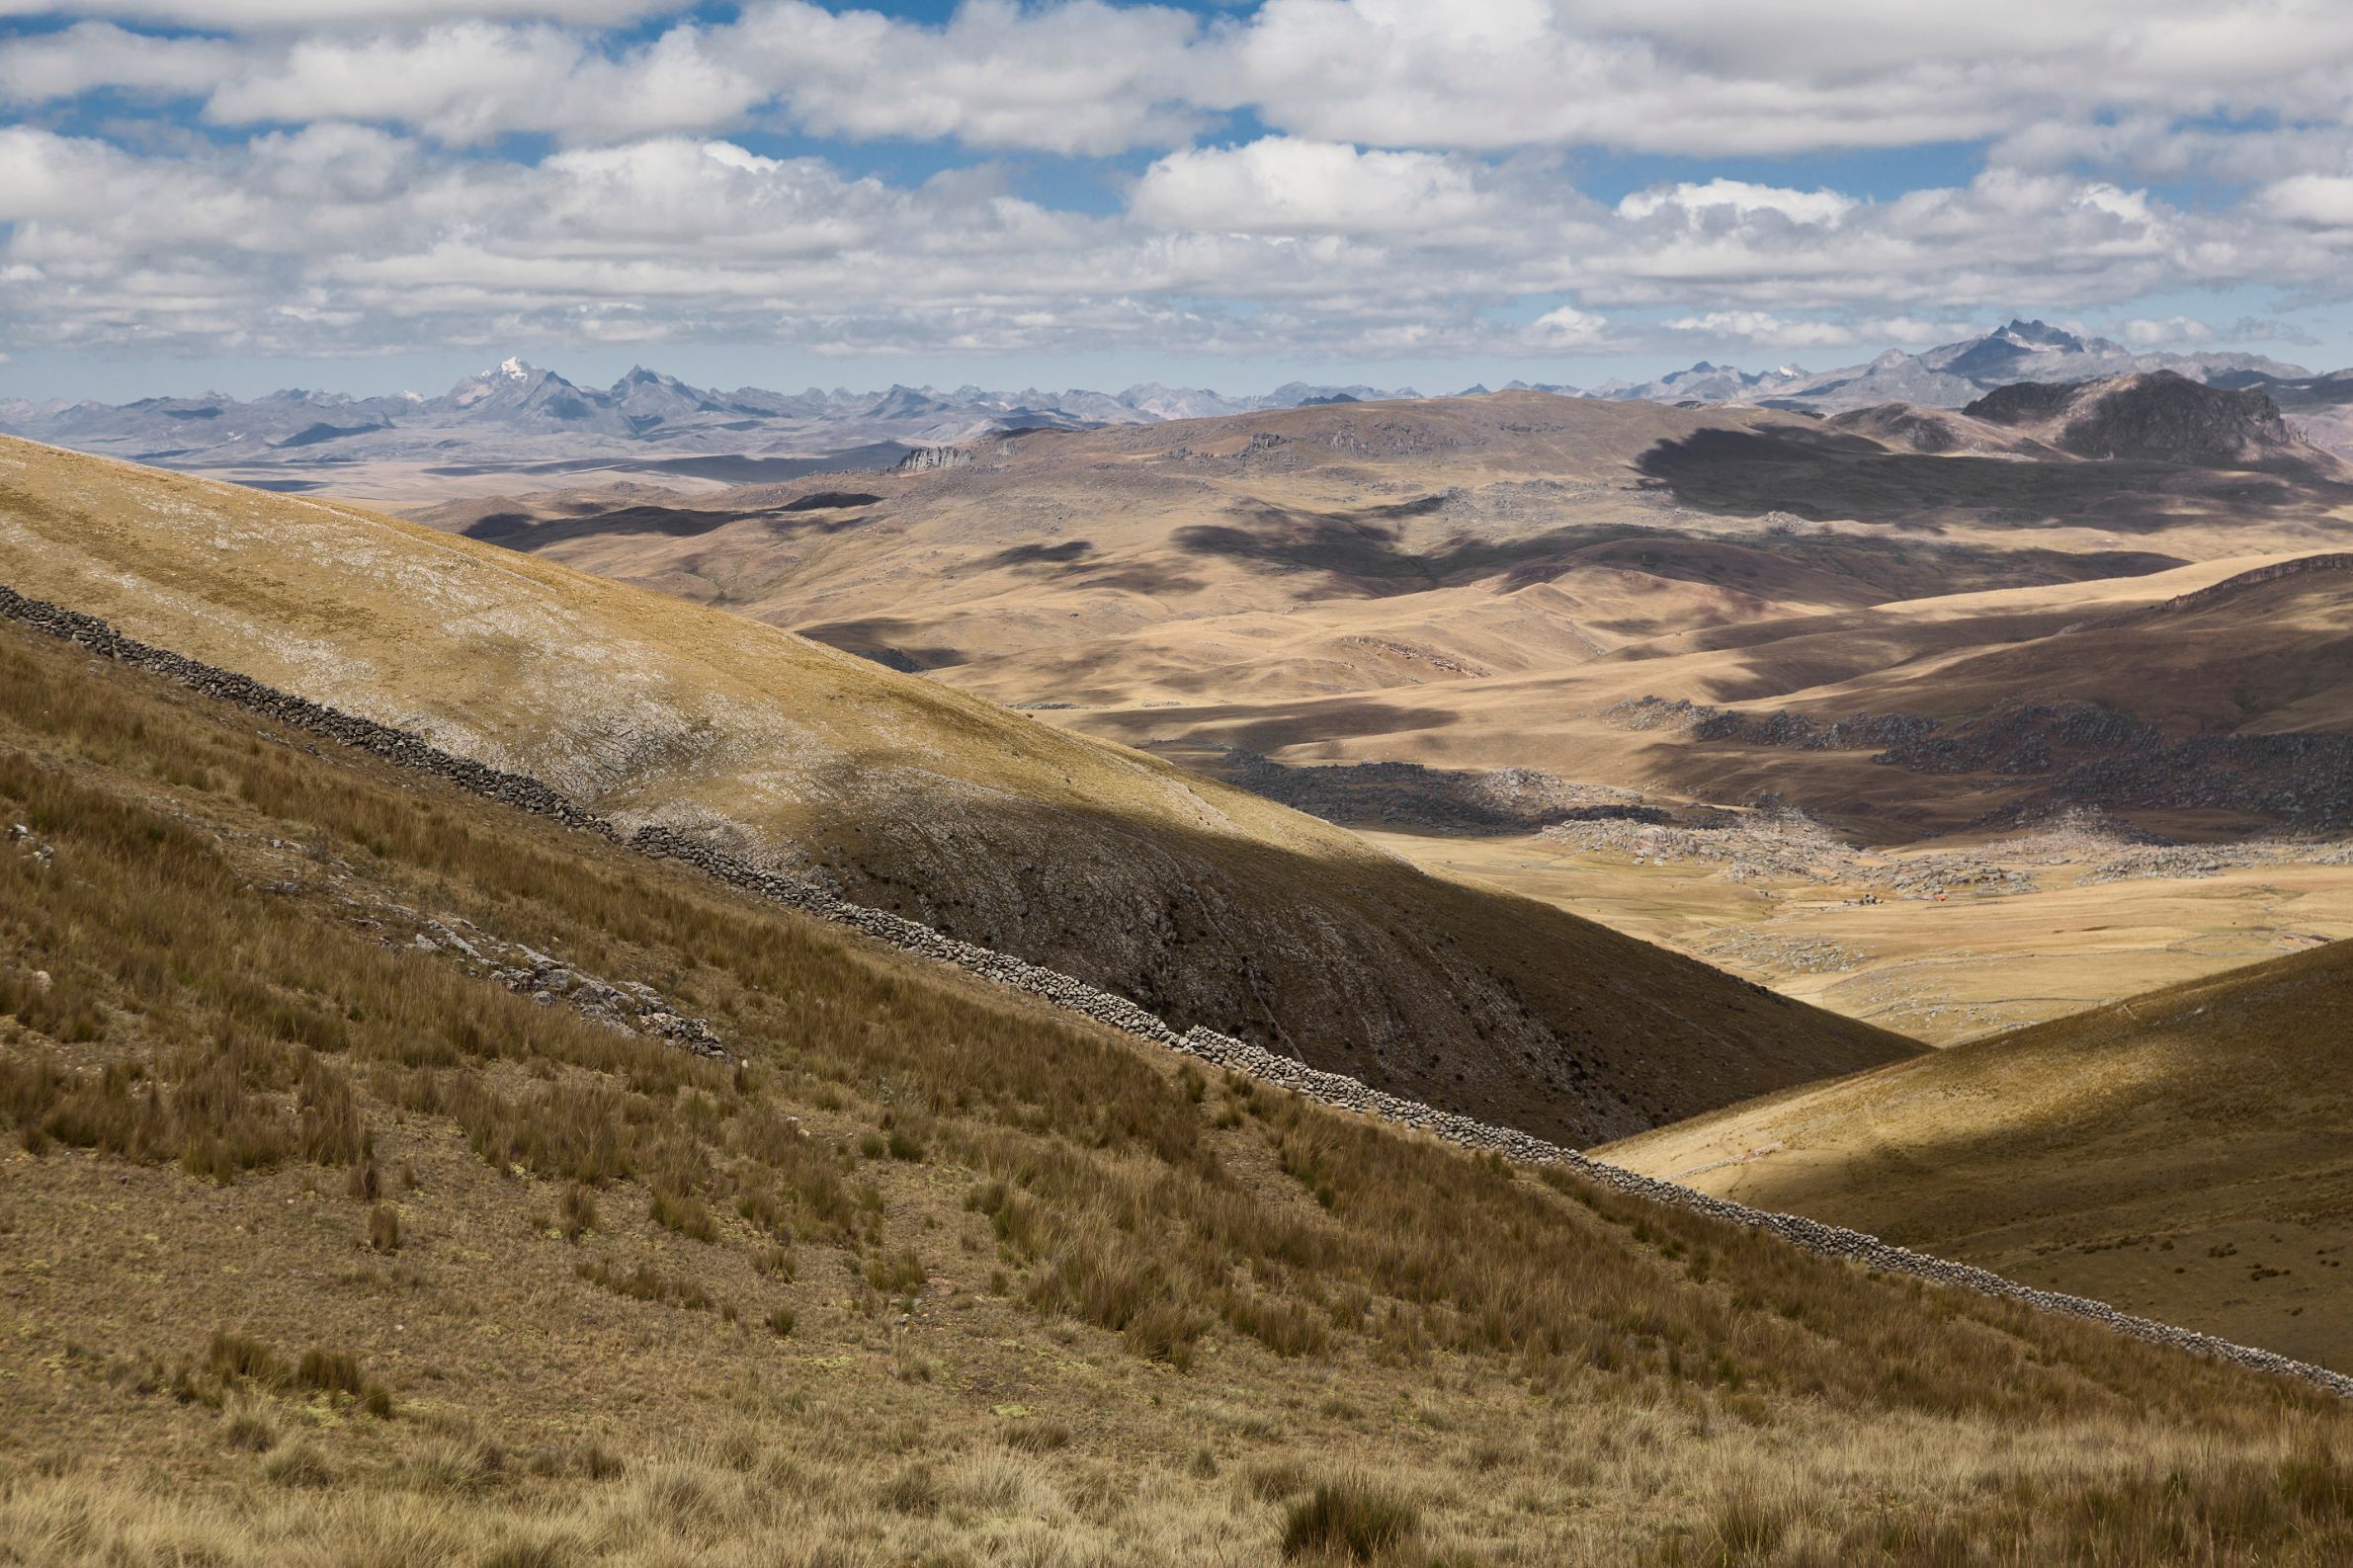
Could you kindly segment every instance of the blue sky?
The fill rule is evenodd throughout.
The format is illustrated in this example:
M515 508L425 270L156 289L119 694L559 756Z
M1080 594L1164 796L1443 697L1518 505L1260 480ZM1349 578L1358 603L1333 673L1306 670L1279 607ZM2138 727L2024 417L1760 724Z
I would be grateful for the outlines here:
M2344 267L2353 238L2353 8L2285 0L2209 4L1979 0L1961 14L1852 0L1454 0L850 4L764 0L689 7L622 0L0 0L0 395L108 397L285 386L430 391L512 352L594 381L641 362L719 385L1124 385L1144 379L1248 391L1293 378L1451 390L1473 381L1637 378L1698 360L1823 369L2035 315L2159 352L2243 350L2327 369L2353 362Z

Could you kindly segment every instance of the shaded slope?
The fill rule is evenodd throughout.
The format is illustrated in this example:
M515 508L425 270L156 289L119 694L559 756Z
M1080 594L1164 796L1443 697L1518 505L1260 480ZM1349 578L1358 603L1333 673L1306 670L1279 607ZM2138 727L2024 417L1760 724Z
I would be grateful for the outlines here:
M2338 463L2293 436L2272 397L2258 387L2228 389L2203 384L2168 370L2079 382L2024 382L2003 386L1965 406L1962 416L2037 436L2059 450L2083 457L2105 459L2124 457L2215 466L2254 466L2272 462L2301 463L2335 472Z
M1763 1207L1792 1210L2343 1369L2353 1362L2353 1065L2343 1022L2353 1011L2353 944L2338 943L1825 1085L1790 1092L1609 1146L1602 1158Z
M10 443L0 480L0 527L15 588L109 619L127 633L362 715L416 730L447 750L540 778L621 822L699 833L838 884L848 895L1109 986L1183 1026L1201 1022L1428 1101L1573 1141L1904 1053L1899 1038L1769 997L1714 971L1534 904L1425 876L1337 830L1251 796L755 624L378 517Z
M0 849L0 1110L8 1122L0 1551L43 1563L378 1561L639 1563L996 1559L1276 1563L1290 1516L1339 1466L1401 1500L1435 1560L1617 1564L1773 1536L1818 1561L1920 1563L1920 1542L1975 1541L2019 1560L2156 1560L2194 1538L2217 1564L2332 1562L2353 1544L2348 1412L2305 1391L1992 1302L1880 1279L1686 1213L1469 1156L1177 1063L573 834L0 627L0 816L30 831ZM601 991L647 986L717 1032L736 1068L596 1020Z

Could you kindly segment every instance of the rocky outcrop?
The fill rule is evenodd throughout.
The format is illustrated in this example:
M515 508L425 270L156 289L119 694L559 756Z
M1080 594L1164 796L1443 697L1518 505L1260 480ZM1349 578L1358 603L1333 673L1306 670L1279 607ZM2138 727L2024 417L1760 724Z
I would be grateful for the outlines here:
M2140 619L2200 610L2224 603L2263 584L2304 576L2353 570L2353 552L2328 552L2280 561L2257 567L2143 610L2122 613L2110 619L2109 624L2121 624Z
M1408 825L1451 831L1505 833L1534 831L1558 822L1613 819L1665 823L1669 816L1631 791L1573 783L1535 769L1442 770L1403 761L1292 767L1245 748L1227 746L1221 777L1240 787L1326 821L1343 824Z
M975 461L975 454L970 449L958 446L919 447L907 453L889 471L896 473L912 473L966 466Z
M1962 414L1991 424L2033 430L2063 452L2087 458L2131 458L2228 467L2298 454L2299 450L2274 399L2258 387L2229 390L2202 383L2167 370L2074 383L2022 382L2000 387L1964 407Z
M1528 1133L1429 1107L1196 1026L1180 1033L1145 1009L1054 970L945 936L926 926L856 904L663 827L645 827L624 840L613 826L541 783L448 754L402 731L344 713L122 635L103 620L0 588L0 615L106 658L149 671L263 717L349 746L655 858L676 861L784 907L860 932L906 953L945 962L1129 1034L1311 1100L1522 1163L1565 1167L1600 1188L1769 1233L1814 1254L2090 1321L2139 1340L2225 1361L2353 1398L2353 1377L2254 1348L2121 1312L2105 1303L2027 1286L1984 1270L1910 1251L1873 1236L1795 1215L1759 1210L1595 1160ZM552 958L501 979L553 994ZM701 1055L723 1050L706 1030L686 1028L670 1037Z

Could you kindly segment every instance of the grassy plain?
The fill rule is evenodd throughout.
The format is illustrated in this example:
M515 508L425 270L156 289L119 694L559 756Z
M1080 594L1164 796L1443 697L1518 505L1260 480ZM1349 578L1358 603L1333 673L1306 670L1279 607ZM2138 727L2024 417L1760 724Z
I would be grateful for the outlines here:
M2227 865L2208 872L2086 882L2102 864L2096 856L2031 866L2031 889L1985 893L1957 888L1944 900L1887 897L1884 884L1858 878L1725 877L1718 865L1585 849L1538 834L1482 836L1361 829L1368 841L1435 870L1560 902L1641 940L1676 948L1791 995L1940 1046L2037 1023L2353 935L2353 877L2342 865ZM1873 867L1902 867L1906 856L1870 857Z

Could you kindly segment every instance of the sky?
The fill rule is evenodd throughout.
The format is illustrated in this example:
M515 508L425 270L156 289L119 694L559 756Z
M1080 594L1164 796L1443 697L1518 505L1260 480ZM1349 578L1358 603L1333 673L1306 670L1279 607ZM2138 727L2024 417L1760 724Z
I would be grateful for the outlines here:
M1123 386L1142 380L1254 392L1293 379L1446 391L1515 378L1581 385L1710 361L1827 369L2035 316L2153 351L2244 350L2326 370L2353 360L2353 7L2336 0L1983 0L1937 8L1858 0L1309 0L1176 4L1003 0L861 5L784 0L0 0L0 396L108 398L281 388L430 392L512 353L599 382L637 362L719 386Z

